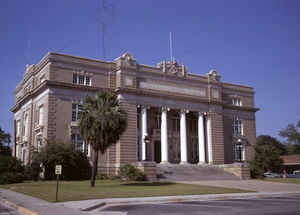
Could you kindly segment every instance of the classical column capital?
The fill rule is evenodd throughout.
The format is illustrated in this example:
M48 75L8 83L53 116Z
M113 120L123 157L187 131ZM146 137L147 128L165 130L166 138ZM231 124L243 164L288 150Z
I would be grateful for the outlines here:
M170 108L166 106L162 106L161 109L161 111L170 111Z
M141 109L145 108L146 109L150 109L150 106L148 105L137 104L137 106L136 104L137 108L141 108Z
M201 116L205 116L206 114L206 112L198 112L198 115Z
M189 113L189 110L187 109L180 109L180 113Z
M208 111L206 112L201 112L204 114L202 115L208 117L212 116L213 113Z

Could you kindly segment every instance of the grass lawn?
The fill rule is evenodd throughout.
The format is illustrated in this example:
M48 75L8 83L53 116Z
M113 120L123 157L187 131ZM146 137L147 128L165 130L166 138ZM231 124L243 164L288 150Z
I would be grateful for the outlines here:
M112 198L139 197L164 196L185 195L215 194L228 193L233 193L250 192L245 190L226 188L196 185L164 182L158 182L154 183L146 182L133 182L127 183L116 180L98 180L94 188L90 187L89 181L60 181L59 188L59 201L69 201L93 199ZM0 187L29 195L52 202L55 202L56 181L45 181L43 182L28 182L16 184L4 185L0 186Z
M300 178L265 178L264 181L278 182L281 183L291 183L300 184Z

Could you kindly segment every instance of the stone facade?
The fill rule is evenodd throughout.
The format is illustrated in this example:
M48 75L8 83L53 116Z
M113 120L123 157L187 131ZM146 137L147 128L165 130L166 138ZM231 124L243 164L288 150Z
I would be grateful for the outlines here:
M112 62L77 57L56 53L48 53L38 64L27 66L23 79L16 89L15 94L15 105L11 110L14 114L15 133L13 154L26 163L30 161L30 154L46 144L46 140L63 142L67 143L74 142L82 145L88 156L93 156L93 151L80 140L77 115L81 105L87 95L92 95L97 91L110 90L118 93L121 106L128 114L128 128L117 143L111 146L104 154L99 156L99 168L101 172L111 175L116 174L120 166L126 163L134 163L145 160L149 161L173 163L206 163L214 165L221 165L247 161L252 158L256 135L255 120L255 113L258 109L254 105L254 91L251 87L221 82L221 77L214 69L205 75L200 75L189 73L186 67L175 62L161 62L155 67L138 64L130 54L126 53ZM146 144L144 140L146 136L149 140Z

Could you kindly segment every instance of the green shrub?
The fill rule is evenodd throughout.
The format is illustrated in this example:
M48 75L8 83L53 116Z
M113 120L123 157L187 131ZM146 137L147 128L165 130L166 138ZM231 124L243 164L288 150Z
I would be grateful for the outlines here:
M18 183L23 182L24 178L25 180L24 173L24 166L23 166L21 161L18 160L14 157L4 155L0 155L0 184L5 184Z
M130 164L126 164L122 166L119 171L120 178L123 180L130 181L143 181L145 180L145 176L143 172L137 168Z
M98 174L96 177L97 180L105 180L110 179L108 178L110 177L105 174Z
M56 179L55 170L55 165L62 165L62 172L61 179L66 180L85 180L90 178L91 168L89 161L86 155L78 150L74 150L71 144L59 143L48 143L46 146L42 148L40 152L33 156L33 163L43 164L45 169L44 176L46 180L51 180ZM36 176L35 172L33 176Z
M24 171L24 166L23 166L21 161L17 160L15 157L0 155L0 174L8 172L16 172L23 173Z
M5 172L1 174L0 175L0 184L7 184L20 183L24 181L25 179L25 178L23 173L15 172Z

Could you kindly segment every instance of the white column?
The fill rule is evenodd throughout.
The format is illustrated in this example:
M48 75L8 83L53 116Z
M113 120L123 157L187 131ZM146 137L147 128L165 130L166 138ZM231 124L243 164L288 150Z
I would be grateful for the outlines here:
M211 163L212 163L213 159L212 161L212 131L211 120L209 116L208 116L206 121L207 123L207 139L208 155L208 162Z
M168 139L167 122L167 108L162 108L161 119L161 163L168 163Z
M147 108L143 106L141 110L142 116L142 138L141 140L142 150L141 157L142 155L142 160L146 160L146 144L144 140L144 139L147 135Z
M186 112L185 110L181 110L180 117L180 144L181 160L181 164L186 164L187 162L187 144L186 127Z
M199 154L199 164L201 164L205 163L205 155L206 153L205 148L205 144L204 127L204 118L203 113L199 113L198 118L198 138Z
M245 161L246 159L246 147L247 146L243 145L242 150L242 159L240 160Z

